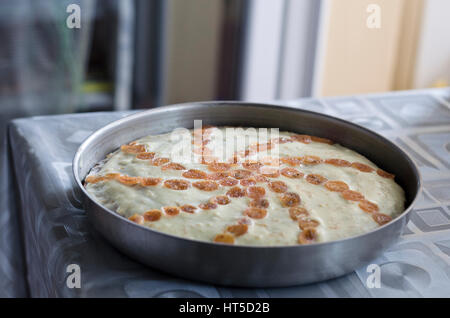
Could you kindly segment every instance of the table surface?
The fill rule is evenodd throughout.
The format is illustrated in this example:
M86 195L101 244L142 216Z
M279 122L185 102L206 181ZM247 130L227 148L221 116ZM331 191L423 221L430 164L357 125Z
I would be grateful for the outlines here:
M139 264L120 253L107 243L89 224L72 176L71 163L74 154L82 141L95 130L130 113L93 113L36 117L14 120L9 127L9 155L2 165L3 174L1 189L15 195L21 205L9 204L0 219L1 233L3 242L0 246L0 255L5 254L0 263L0 286L5 296L62 297L308 297L450 297L450 89L436 89L361 96L286 101L278 104L325 113L348 120L374 130L391 139L411 156L419 168L423 179L423 191L411 214L411 219L399 241L373 262L380 267L381 288L369 288L367 284L370 273L363 267L348 275L324 282L291 288L259 289L230 288L205 284L173 277ZM69 274L66 267L71 264L79 264L81 273L81 288L69 288L66 283ZM3 232L8 224L10 230ZM4 241L12 242L5 246Z

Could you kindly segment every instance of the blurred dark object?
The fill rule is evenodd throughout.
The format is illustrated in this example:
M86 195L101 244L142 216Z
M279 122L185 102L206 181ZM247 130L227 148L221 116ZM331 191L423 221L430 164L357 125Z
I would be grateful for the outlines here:
M217 96L217 100L231 100L240 98L242 85L241 81L242 77L244 44L246 40L246 33L248 16L249 12L249 1L225 0L224 20L223 21L220 48L220 61L218 71L219 81L218 79Z
M241 94L241 84L249 6L249 1L231 0L192 0L188 2L177 0L135 0L135 44L132 104L134 108L149 108L174 103L198 100L231 99L239 99Z
M147 108L161 105L162 83L162 65L161 61L164 49L161 43L163 43L163 12L165 11L166 5L164 0L136 0L135 5L135 45L133 85L133 102L134 108Z
M116 50L117 42L118 14L118 4L117 0L111 0L107 1L97 1L95 7L95 15L92 22L91 46L87 63L84 80L81 93L82 100L79 111L97 111L112 110L113 106L114 76L115 76L117 52Z
M34 1L30 0L13 1L7 0L0 3L0 35L2 42L0 53L0 114L10 108L20 111L24 116L29 115L73 112L79 103L78 91L82 82L90 38L90 18L95 1L81 0L69 2L76 4L83 5L82 23L83 27L79 29L69 29L66 24L67 13L66 9L69 1L47 0Z

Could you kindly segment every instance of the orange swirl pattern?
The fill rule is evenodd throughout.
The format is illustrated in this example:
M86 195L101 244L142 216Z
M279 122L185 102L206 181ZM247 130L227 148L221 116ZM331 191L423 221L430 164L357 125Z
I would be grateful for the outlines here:
M362 211L370 214L375 222L381 225L391 222L391 217L380 212L378 205L365 199L364 195L351 189L345 182L338 180L329 180L324 176L317 174L306 174L294 167L324 164L331 165L345 169L355 169L364 173L375 173L381 177L394 179L394 175L379 169L375 169L365 164L357 162L350 162L342 159L332 158L323 159L315 156L268 158L258 161L252 161L245 159L250 155L273 148L277 144L296 142L308 144L314 142L333 144L329 139L306 135L296 135L274 139L264 144L256 144L249 146L246 150L234 154L231 162L219 162L207 145L211 142L210 136L214 127L208 126L193 131L193 153L198 156L198 162L206 166L210 173L201 170L189 169L178 163L170 162L169 158L156 157L156 153L148 151L145 145L141 145L134 142L120 147L121 151L134 156L138 159L148 161L149 165L158 166L163 170L173 170L182 171L181 175L185 178L194 180L177 179L145 178L112 173L101 176L91 175L85 179L85 183L93 183L115 181L127 186L144 187L160 186L177 191L182 191L194 187L202 191L214 191L222 187L230 187L225 195L213 197L207 201L195 206L187 204L179 207L164 206L160 209L153 209L142 214L134 214L128 219L138 224L146 222L156 222L164 215L172 217L177 215L181 212L188 213L195 213L198 209L207 210L215 209L220 205L228 205L233 198L249 197L248 208L243 211L243 218L236 223L228 225L223 232L216 235L213 240L220 243L233 244L236 238L247 233L252 222L266 217L269 204L265 188L257 185L265 182L269 190L277 195L282 206L293 221L298 223L299 230L298 239L298 244L309 244L315 242L317 238L317 228L320 224L319 220L314 219L302 204L302 200L298 194L289 190L287 185L283 181L271 180L282 175L287 178L302 179L311 184L324 187L329 191L339 193L343 199L357 204ZM280 169L281 162L289 166ZM239 157L245 160L240 162Z

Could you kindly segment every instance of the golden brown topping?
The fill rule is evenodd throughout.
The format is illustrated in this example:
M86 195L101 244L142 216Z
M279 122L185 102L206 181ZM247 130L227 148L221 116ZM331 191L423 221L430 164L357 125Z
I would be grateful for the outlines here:
M193 132L194 139L207 139L211 135L213 127L206 127L208 128L203 127L200 129L194 129Z
M294 141L290 138L286 137L281 137L273 139L273 142L277 144L279 144L290 143Z
M257 183L255 178L247 178L249 179L244 179L240 180L240 184L245 187L255 185Z
M176 170L183 170L187 169L182 165L177 163L169 163L164 165L160 168L163 170L169 170L167 169Z
M326 158L325 163L340 167L350 167L351 165L351 163L349 161L341 159L337 159L331 158L333 159L327 159Z
M277 157L273 157L267 156L261 159L261 163L264 165L275 166L279 166L280 164L280 159Z
M260 170L259 169L262 165L262 163L256 162L246 162L242 163L243 168L250 170L256 171Z
M272 142L278 144L285 144L290 142L294 142L293 141L291 138L287 137L280 137L272 139Z
M259 144L258 150L260 151L269 150L273 149L276 145L276 143L274 142L270 141L264 144L260 145Z
M104 177L109 180L118 179L116 178L120 177L120 173L109 173L104 176Z
M239 169L231 171L231 176L235 178L236 179L244 179L249 177L252 173L252 172L248 170Z
M226 194L230 197L237 198L245 196L245 191L239 187L234 187L229 190L228 190Z
M193 214L191 213L194 213L197 209L198 208L192 205L184 205L179 208L184 212Z
M251 186L247 188L247 193L248 197L255 199L263 197L265 194L265 190L263 187Z
M139 224L143 224L144 222L144 218L143 216L138 214L133 214L135 215L130 216L128 219L133 222Z
M208 180L203 180L205 181L198 181L193 183L193 186L200 190L205 191L213 191L217 190L219 186L217 182Z
M153 209L148 211L143 214L144 220L147 222L152 222L157 221L161 218L162 214L163 213L159 210L157 209Z
M201 158L200 162L203 164L210 164L218 161L217 157L209 155L203 155Z
M194 148L193 151L193 153L204 156L211 156L212 154L212 150L205 146L201 146L203 147Z
M364 196L360 193L356 191L348 190L346 190L342 192L342 197L347 200L356 201L360 201L364 199Z
M160 166L165 164L171 161L167 158L154 158L151 162L152 165L156 166Z
M261 208L265 208L265 209L269 207L269 201L265 199L260 198L256 198L249 202L249 207Z
M225 178L219 181L220 185L225 186L234 186L239 183L239 181L235 179L227 177L228 178Z
M327 181L328 179L318 174L310 174L306 176L306 181L312 184L317 185L321 184Z
M304 156L302 160L302 164L309 165L313 165L318 164L322 162L322 159L316 156L312 156L308 155L306 156Z
M294 168L287 168L289 167L281 169L281 174L286 177L291 178L301 178L305 175L303 173Z
M159 184L162 180L161 178L154 178L148 177L150 178L141 178L140 181L141 186L154 186Z
M302 163L303 157L281 157L280 160L283 163L288 164L292 166L296 166Z
M259 146L261 146L257 143L252 143L254 144L249 145L248 149L249 153L256 154L254 153L258 152Z
M257 183L261 183L268 182L269 180L268 178L262 175L256 175L254 178Z
M393 219L390 216L385 214L376 212L377 213L372 213L372 217L376 223L378 223L380 226L385 224L391 221Z
M378 212L379 210L379 208L377 204L369 201L367 200L361 200L359 203L359 207L364 211L370 213Z
M122 145L121 147L121 151L125 153L136 154L146 152L146 149L144 145L139 145L135 144L131 145L130 144L128 145Z
M305 230L309 228L313 228L318 226L320 223L316 220L307 217L305 218L299 218L299 225L300 229Z
M309 215L308 211L304 208L300 207L293 207L289 208L289 214L291 218L291 219L296 220L303 217L309 216Z
M394 179L395 177L395 175L387 172L381 169L378 169L377 172L378 175L382 177L387 178Z
M165 181L164 184L165 187L174 190L185 190L189 187L190 183L188 181L180 179L171 179Z
M209 170L215 172L222 172L227 171L231 168L231 164L220 162L216 162L209 164L208 167Z
M85 183L96 183L107 180L108 179L103 176L96 176L92 175L87 177L86 176Z
M238 224L236 225L231 225L226 228L226 231L231 233L235 236L240 236L244 234L248 231L248 225L246 224Z
M218 196L212 199L213 204L214 203L216 203L220 205L225 205L229 204L231 200L226 196Z
M276 178L280 176L280 172L279 169L271 167L265 166L261 168L261 174L266 177L271 178Z
M282 193L287 191L288 187L283 181L273 181L268 184L270 189L274 192L278 193Z
M153 159L155 155L155 153L153 152L141 152L143 153L138 153L136 156L136 158L143 160Z
M220 180L225 178L229 176L229 172L215 172L211 174L209 174L207 175L207 179L212 180Z
M239 158L237 154L234 154L229 160L228 158L228 162L231 164L237 164L239 162Z
M365 164L356 162L354 162L350 165L354 168L362 172L372 172L374 169L371 167Z
M201 209L206 210L216 209L217 208L217 204L212 202L208 202L206 203L201 203L199 206Z
M285 207L294 207L299 205L301 201L301 200L298 194L291 192L287 192L289 193L282 194L280 198L282 206Z
M345 182L339 181L329 181L324 184L324 186L329 190L335 192L342 192L349 189L349 187Z
M311 136L307 135L293 135L292 134L291 139L295 141L300 142L307 144L311 143Z
M206 146L210 141L210 139L202 139L202 137L200 133L199 135L195 136L194 137L191 143L195 145L196 146Z
M249 148L252 153L264 151L272 149L274 145L270 142L267 143L257 144L255 144L250 146Z
M182 174L183 177L193 179L206 179L208 175L207 174L206 172L200 170L194 169L190 169Z
M206 150L207 148L206 146L202 146L200 147L193 148L193 153L200 155L202 155L205 148Z
M260 219L264 218L267 214L267 210L261 208L257 208L251 207L249 208L248 208L244 211L244 215L254 219Z
M125 176L122 175L115 179L117 180L121 183L127 185L136 185L141 183L141 179L139 177L135 177Z
M254 155L256 152L256 150L251 149L247 149L243 151L241 151L240 150L239 155L244 158L250 156L250 155Z
M165 213L170 216L174 216L179 214L180 213L180 209L177 207L165 207L163 208Z
M326 138L317 137L315 136L311 136L311 140L315 142L323 143L328 144L334 144L334 142Z
M218 243L233 244L234 244L234 236L231 234L227 233L223 233L215 236L214 241L214 242Z
M247 217L244 217L240 219L236 222L239 224L242 224L251 225L253 221L251 219Z
M93 175L86 177L85 182L86 183L95 183L103 181L118 179L120 176L120 174L118 173L109 173L104 176L93 176Z
M301 244L309 244L314 243L317 237L317 233L315 229L316 228L307 228L300 233L298 237L298 242Z
M194 129L193 132L194 134L198 133L199 134L211 134L213 129L217 128L216 126L212 125L203 125L205 126L201 126L201 128Z

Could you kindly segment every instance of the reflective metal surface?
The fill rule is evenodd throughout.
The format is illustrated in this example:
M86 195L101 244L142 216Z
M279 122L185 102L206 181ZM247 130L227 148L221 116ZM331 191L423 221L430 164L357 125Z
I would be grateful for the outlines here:
M340 276L368 263L379 255L398 238L408 219L408 213L420 190L420 178L416 167L405 153L387 139L369 130L342 120L316 113L282 106L233 102L205 102L173 105L142 112L111 123L93 134L79 147L73 162L73 172L78 185L83 191L86 211L93 224L114 246L131 257L157 269L179 276L218 284L251 287L287 286L314 282ZM309 245L276 247L231 246L185 239L158 232L136 224L96 203L82 185L82 181L92 167L120 145L149 134L165 133L179 127L193 128L194 119L203 119L203 125L217 125L271 127L329 138L366 156L381 168L396 175L396 180L406 192L406 209L403 214L391 222L369 233L337 241Z

